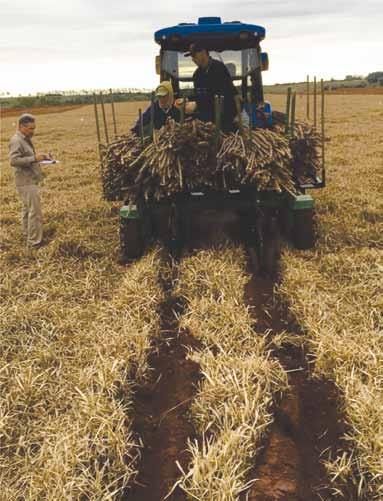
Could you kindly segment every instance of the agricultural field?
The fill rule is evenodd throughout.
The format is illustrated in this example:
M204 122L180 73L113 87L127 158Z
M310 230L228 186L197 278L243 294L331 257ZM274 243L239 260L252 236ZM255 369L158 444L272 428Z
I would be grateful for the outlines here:
M175 263L158 243L144 257L129 265L120 264L118 246L118 203L102 201L95 125L92 105L37 115L36 150L49 151L62 163L46 167L42 193L46 245L37 250L28 250L22 241L19 219L19 204L7 158L7 144L16 127L16 116L1 117L1 170L0 439L0 500L162 500L239 501L383 500L383 164L383 95L331 95L326 100L326 137L327 187L316 194L316 249L298 252L284 242L278 278L260 277L252 267L248 251L233 235L230 219L203 234L193 252L187 252ZM116 109L119 134L127 132L143 103L118 103ZM285 98L281 95L269 96L275 110L284 110ZM297 95L297 116L304 119L306 97Z

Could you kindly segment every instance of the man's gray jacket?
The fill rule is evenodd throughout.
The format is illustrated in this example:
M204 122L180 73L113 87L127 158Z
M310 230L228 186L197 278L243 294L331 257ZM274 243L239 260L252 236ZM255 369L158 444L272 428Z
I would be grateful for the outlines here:
M9 148L9 158L11 166L15 168L15 178L16 186L36 185L43 179L43 175L39 163L36 161L34 148L32 142L28 139L19 131L17 131L10 141Z

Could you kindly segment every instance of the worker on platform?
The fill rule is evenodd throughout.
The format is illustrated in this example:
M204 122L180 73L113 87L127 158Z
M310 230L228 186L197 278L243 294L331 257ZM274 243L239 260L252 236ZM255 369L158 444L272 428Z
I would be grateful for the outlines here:
M224 100L221 122L221 126L223 130L228 132L235 129L235 119L237 114L235 98L238 94L228 70L224 63L211 57L208 51L201 42L195 42L189 46L189 52L184 56L191 56L193 61L198 66L193 75L193 80L196 97L196 101L187 102L185 106L185 112L189 114L195 113L200 120L214 122L214 96L223 96ZM175 105L180 108L182 105L182 99L177 99Z
M155 94L156 100L144 112L142 116L144 129L144 135L147 135L147 130L150 125L151 115L151 108L154 107L154 129L159 129L165 124L167 119L171 118L179 122L180 120L180 111L174 105L174 97L172 85L170 81L162 81L155 90ZM139 135L139 118L131 130L135 135Z

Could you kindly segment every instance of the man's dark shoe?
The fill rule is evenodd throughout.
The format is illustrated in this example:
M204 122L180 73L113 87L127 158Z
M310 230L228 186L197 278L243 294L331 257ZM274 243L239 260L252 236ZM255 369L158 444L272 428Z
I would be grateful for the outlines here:
M44 241L42 241L37 244L31 245L30 248L34 249L38 249L45 246L49 242L42 240Z

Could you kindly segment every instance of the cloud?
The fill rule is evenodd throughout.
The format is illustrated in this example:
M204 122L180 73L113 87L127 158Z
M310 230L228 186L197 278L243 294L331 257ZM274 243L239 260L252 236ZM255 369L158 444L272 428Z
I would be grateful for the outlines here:
M0 33L0 61L2 65L1 90L11 90L21 84L29 85L22 77L24 68L33 73L33 88L61 88L92 87L107 85L147 87L155 84L158 78L154 72L154 57L159 51L153 39L154 30L182 22L197 22L198 17L216 15L221 16L223 21L238 20L265 26L267 35L263 47L270 52L272 67L266 78L276 81L293 80L294 76L321 68L331 76L337 76L348 65L348 73L361 72L360 67L374 71L381 54L381 27L383 23L381 0L322 0L318 2L303 0L268 0L262 3L251 0L197 0L181 5L178 0L164 0L160 3L152 0L66 0L60 3L49 0L1 0Z
M257 19L261 17L266 17L270 19L279 18L304 17L310 17L322 14L342 13L353 5L359 5L358 0L322 0L319 2L308 2L304 0L287 1L277 0L269 0L257 3L253 0L241 0L231 3L221 0L211 0L208 2L209 8L215 8L217 12L224 12L226 16L235 13L237 18L240 11L240 20L250 17L256 25ZM196 3L199 8L206 6L206 2L200 0Z

